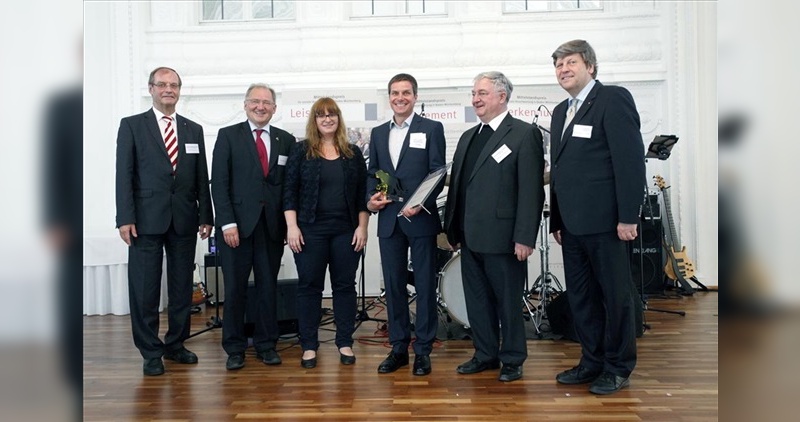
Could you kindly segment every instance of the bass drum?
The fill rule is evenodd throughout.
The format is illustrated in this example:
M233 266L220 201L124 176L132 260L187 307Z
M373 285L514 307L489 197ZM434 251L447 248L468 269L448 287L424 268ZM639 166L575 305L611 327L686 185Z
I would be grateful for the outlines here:
M462 280L461 266L460 261L461 255L458 253L450 259L444 267L440 275L439 288L443 306L452 319L462 324L464 327L469 328L469 323Z

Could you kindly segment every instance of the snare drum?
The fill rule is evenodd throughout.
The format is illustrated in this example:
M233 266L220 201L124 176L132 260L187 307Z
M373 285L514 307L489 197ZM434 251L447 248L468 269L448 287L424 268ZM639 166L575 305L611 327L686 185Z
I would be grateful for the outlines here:
M444 267L440 275L439 286L439 290L443 304L451 318L462 324L469 329L469 322L467 312L463 287L460 261L461 255L459 253L454 255Z

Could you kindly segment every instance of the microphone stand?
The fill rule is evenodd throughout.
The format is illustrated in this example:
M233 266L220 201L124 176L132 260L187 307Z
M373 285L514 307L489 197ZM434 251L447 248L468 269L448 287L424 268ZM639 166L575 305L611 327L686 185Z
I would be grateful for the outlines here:
M356 316L357 325L365 321L387 322L387 320L374 318L369 316L368 309L372 309L374 302L379 299L373 300L368 307L365 302L365 262L366 246L362 249L361 256L360 287L361 307Z
M533 119L532 124L549 135L551 134L550 130L538 124L538 119L541 113L541 109L544 108L550 115L550 111L545 105L541 104L537 109L537 111Z
M214 329L222 327L222 320L220 317L220 309L221 304L218 297L215 304L215 315L210 317L206 324L206 328L194 333L191 333L187 338L191 338ZM220 295L219 288L219 270L218 255L220 251L216 247L213 254L214 258L215 284L217 297ZM206 300L206 305L211 304L210 297L209 295Z
M638 225L639 232L638 241L639 250L638 253L639 257L640 287L640 297L643 307L643 311L651 311L666 313L676 314L681 316L685 316L685 311L677 311L653 308L648 306L647 296L644 290L644 259L643 236L643 218L640 218ZM655 221L649 194L646 188L645 190L645 197L643 202L646 206L650 220L655 225ZM645 329L650 329L650 327L647 323L643 312L643 324ZM662 262L656 262L653 267L660 266ZM645 164L647 161L645 158Z

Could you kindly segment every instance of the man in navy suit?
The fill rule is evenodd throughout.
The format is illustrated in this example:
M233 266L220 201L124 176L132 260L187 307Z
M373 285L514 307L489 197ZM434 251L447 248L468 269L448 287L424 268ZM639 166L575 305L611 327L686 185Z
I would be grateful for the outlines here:
M393 349L378 367L378 373L390 373L409 363L408 347L411 342L407 284L408 278L408 251L410 246L415 289L417 293L413 374L423 376L431 372L430 353L434 344L437 325L436 279L437 234L441 232L441 223L436 212L436 200L444 185L444 179L433 191L424 203L425 209L433 211L432 215L418 207L405 210L403 216L397 216L404 204L387 198L380 193L374 193L377 184L376 171L382 170L390 175L403 190L402 196L410 196L429 173L445 165L445 142L443 125L413 113L417 97L417 81L412 75L400 73L388 82L389 101L394 117L388 122L373 128L370 141L367 192L369 197L367 207L372 212L379 212L378 233L383 276L387 299L389 339Z
M560 103L553 111L551 129L551 230L556 241L562 245L568 300L582 348L582 357L578 365L557 375L557 382L564 384L592 383L588 391L597 394L611 394L629 385L628 378L636 363L634 308L629 257L626 242L637 238L637 228L646 187L643 144L640 132L640 120L632 96L625 88L605 85L595 80L598 66L594 49L585 40L573 40L559 46L552 55L558 82L571 98Z
M197 238L195 232L204 240L210 235L213 221L203 130L200 125L177 114L175 108L180 96L182 81L175 70L160 66L151 72L148 82L154 108L141 114L123 118L120 124L117 141L116 174L116 222L121 238L129 247L128 280L133 339L144 359L143 371L145 375L161 375L164 371L162 357L184 364L197 363L197 356L184 347L183 342L189 335L192 292L192 276ZM163 250L167 255L168 311L169 328L162 343L158 336Z
M543 174L544 160L542 136L539 129L508 114L508 104L514 86L500 71L479 73L474 79L472 105L481 123L463 133L456 148L445 213L444 227L451 248L461 248L461 266L468 319L472 330L475 353L470 360L458 366L457 373L474 374L503 365L498 379L504 383L520 379L523 373L522 366L528 355L523 317L521 310L526 270L526 261L533 251L544 204Z
M283 253L286 225L282 209L283 183L287 159L295 138L291 134L268 124L276 110L275 93L271 87L259 83L250 85L245 95L244 105L247 121L220 129L213 152L211 189L217 218L217 242L225 282L225 293L222 346L228 355L226 367L229 371L244 367L244 353L247 346L247 339L244 329L250 271L254 274L256 301L253 341L258 360L268 365L280 364L281 360L275 348L279 335L277 316L277 279Z

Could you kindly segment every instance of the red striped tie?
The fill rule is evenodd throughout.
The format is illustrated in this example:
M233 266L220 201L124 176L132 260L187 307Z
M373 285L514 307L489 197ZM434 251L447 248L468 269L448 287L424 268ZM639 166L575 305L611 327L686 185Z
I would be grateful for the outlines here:
M163 119L165 119L167 123L164 133L164 140L166 149L172 165L173 173L176 169L178 152L178 145L175 130L172 125L172 117L168 116L164 116Z

